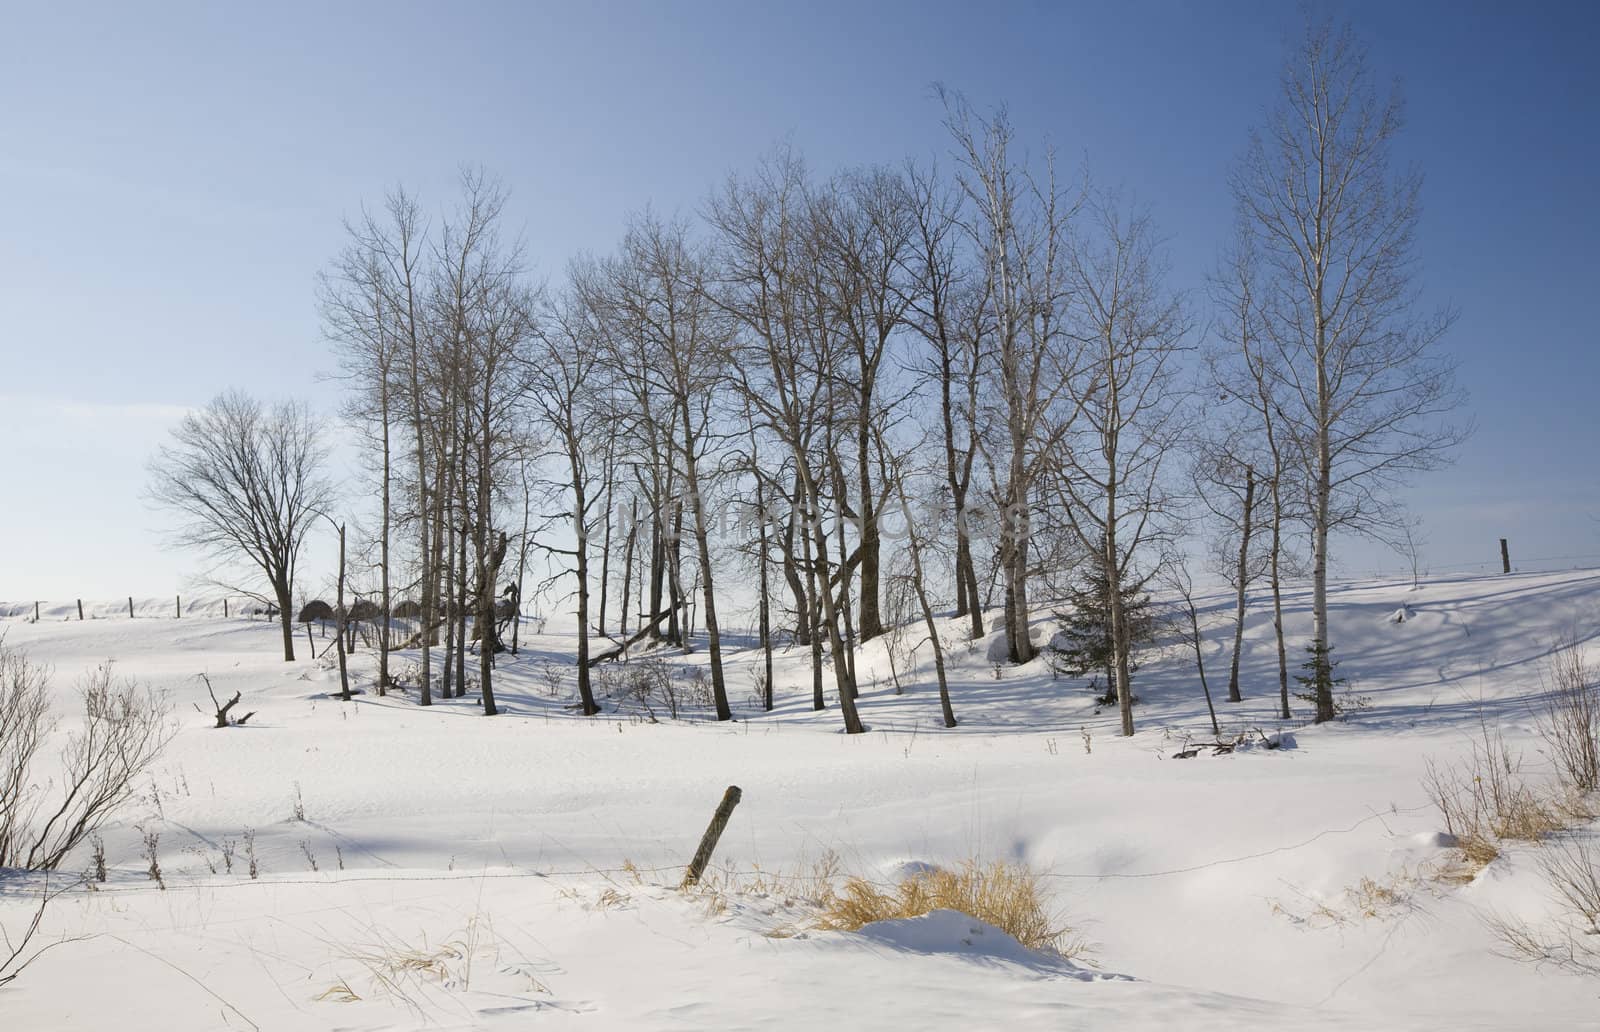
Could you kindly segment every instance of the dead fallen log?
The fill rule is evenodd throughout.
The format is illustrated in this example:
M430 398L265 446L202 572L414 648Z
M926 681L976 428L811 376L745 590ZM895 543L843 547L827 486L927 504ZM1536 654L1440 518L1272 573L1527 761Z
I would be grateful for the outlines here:
M673 611L669 609L660 613L642 625L637 632L620 644L602 653L590 657L587 665L592 668L600 664L614 659L624 654L627 650L657 629L662 621L668 618Z

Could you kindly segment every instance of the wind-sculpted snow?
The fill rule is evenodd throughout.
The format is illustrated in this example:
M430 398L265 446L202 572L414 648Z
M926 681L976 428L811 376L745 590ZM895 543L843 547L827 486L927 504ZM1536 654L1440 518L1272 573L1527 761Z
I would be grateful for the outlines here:
M1357 709L1336 725L1279 727L1274 643L1263 600L1253 598L1242 663L1245 702L1224 704L1230 599L1202 599L1208 670L1227 738L1252 744L1218 756L1186 645L1158 640L1135 672L1137 735L1123 740L1086 681L1053 680L1046 661L994 671L986 638L969 644L948 621L956 730L942 729L927 648L896 694L884 640L860 648L864 736L840 735L837 710L810 711L809 649L779 653L776 712L761 714L746 697L761 653L742 641L728 662L737 721L671 720L612 697L594 719L571 710L572 626L556 620L498 666L503 716L483 718L470 697L421 709L407 692L376 696L365 646L351 658L363 694L344 705L330 658L281 663L276 624L245 619L171 618L6 620L5 642L52 666L66 732L74 679L98 662L169 691L182 729L139 798L104 835L109 881L60 896L47 911L42 935L84 937L51 950L0 994L0 1025L14 1029L407 1028L1578 1028L1593 1026L1594 983L1502 959L1482 919L1491 912L1535 915L1546 904L1529 847L1512 847L1467 885L1433 877L1451 846L1421 784L1427 759L1459 759L1484 723L1502 730L1534 778L1547 776L1533 708L1556 637L1578 637L1600 661L1600 572L1344 585L1332 594L1335 653ZM1002 858L1040 870L1064 924L1096 950L1071 962L1033 952L968 916L945 911L842 933L817 929L805 876L830 851L841 873L892 882L919 865ZM725 786L743 788L706 889L683 896L674 887ZM0 921L10 931L28 916L40 879L0 877ZM245 728L213 729L201 674L256 715ZM1306 596L1290 594L1287 631L1298 646L1310 630ZM148 879L143 834L156 832L164 887ZM259 878L246 872L245 832L252 831ZM1047 641L1055 626L1042 605L1035 638ZM665 658L677 668L704 662L704 651Z

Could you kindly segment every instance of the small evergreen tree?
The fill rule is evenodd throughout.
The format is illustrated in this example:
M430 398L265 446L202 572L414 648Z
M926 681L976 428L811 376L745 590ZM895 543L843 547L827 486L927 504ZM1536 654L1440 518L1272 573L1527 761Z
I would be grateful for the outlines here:
M1061 628L1047 647L1048 660L1054 672L1076 678L1087 676L1092 671L1105 676L1107 689L1099 701L1105 705L1116 704L1115 655L1108 581L1103 571L1096 568L1095 572L1071 588L1068 597L1071 609L1055 614ZM1155 625L1150 596L1142 591L1142 581L1122 588L1122 603L1129 636L1130 652L1153 637ZM1129 662L1130 675L1139 668L1130 653Z
M1306 674L1296 675L1296 680L1307 690L1295 693L1297 697L1315 706L1317 723L1332 719L1342 711L1336 700L1334 692L1337 687L1346 683L1346 679L1334 676L1334 670L1339 663L1331 658L1333 647L1327 645L1320 639L1314 639L1305 649L1310 658L1302 666Z

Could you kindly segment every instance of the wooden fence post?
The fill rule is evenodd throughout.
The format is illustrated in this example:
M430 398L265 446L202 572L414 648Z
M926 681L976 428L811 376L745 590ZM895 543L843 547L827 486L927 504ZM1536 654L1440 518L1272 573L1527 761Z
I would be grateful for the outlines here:
M181 619L181 595L175 595L175 619Z
M132 596L128 597L128 610L130 619L134 619L134 609Z
M84 620L82 603L81 598L77 600L77 610L80 622Z
M742 798L741 788L734 786L729 786L702 838L691 862L679 887L680 891L698 883L735 808Z
M1508 543L1506 538L1499 539L1502 562L1503 572L1505 574L1511 573L1511 565L1509 556Z
M40 616L40 603L36 599L35 604L35 623L39 622Z
M224 606L224 617L228 619L229 613L228 599L225 596L223 600Z

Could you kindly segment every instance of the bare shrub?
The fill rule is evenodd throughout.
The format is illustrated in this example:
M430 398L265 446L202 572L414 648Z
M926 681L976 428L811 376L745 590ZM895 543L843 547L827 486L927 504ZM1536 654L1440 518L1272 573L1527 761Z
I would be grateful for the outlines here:
M1468 865L1467 878L1499 856L1498 840L1538 841L1564 826L1557 806L1530 787L1523 778L1521 757L1509 749L1501 734L1484 724L1465 765L1440 766L1429 760L1423 784Z
M1590 839L1570 838L1553 843L1539 854L1538 864L1549 894L1558 907L1558 914L1544 926L1535 926L1526 921L1494 916L1485 922L1501 943L1500 955L1536 964L1548 964L1573 973L1600 976L1600 851Z
M566 678L565 669L563 665L547 659L540 664L539 676L544 684L547 696L551 698L558 698L566 691Z
M97 831L106 820L134 795L134 781L148 769L170 740L172 730L167 702L153 690L128 681L113 685L111 664L106 662L84 677L79 690L84 712L83 727L71 733L60 755L60 772L53 780L36 769L39 746L55 725L48 712L49 671L0 643L0 866L53 871L78 844Z
M33 945L49 904L58 896L68 891L79 883L71 882L64 885L52 886L47 877L40 890L38 904L20 929L10 929L0 926L0 989L16 980L31 963L44 953L57 946L82 939L88 936L64 936L39 945Z
M89 837L93 846L91 866L88 876L98 883L104 883L107 879L107 866L104 842L99 834L95 833Z
M665 706L670 719L677 719L686 699L672 675L671 667L662 659L641 659L628 662L622 670L622 695L640 708L652 723L657 722L655 709L656 705ZM711 698L707 685L707 699Z
M1082 955L1088 947L1054 918L1039 874L1024 864L1000 861L984 864L968 859L955 870L939 869L915 873L888 889L854 876L846 881L841 892L832 895L823 906L823 927L853 931L875 921L920 916L941 908L959 911L1003 930L1031 949L1049 949L1067 957Z
M1565 784L1577 794L1586 794L1600 789L1600 679L1587 665L1577 643L1570 638L1557 644L1550 663L1553 684L1544 694L1539 729L1558 772Z
M700 709L709 709L713 703L713 694L711 682L706 668L697 665L689 668L684 678L684 685L682 689L683 704Z
M144 853L148 863L147 874L149 880L157 881L161 889L165 889L163 874L159 861L159 850L160 832L145 829L139 828L144 846Z

